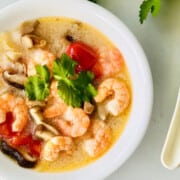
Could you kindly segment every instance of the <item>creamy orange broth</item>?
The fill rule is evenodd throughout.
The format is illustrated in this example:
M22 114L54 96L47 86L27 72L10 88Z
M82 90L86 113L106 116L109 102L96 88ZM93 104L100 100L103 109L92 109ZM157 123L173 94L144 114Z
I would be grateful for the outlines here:
M47 48L58 57L64 52L65 52L67 47L70 44L64 36L69 35L73 37L75 41L79 41L83 42L91 47L95 50L101 47L109 49L116 48L112 42L105 36L95 28L85 23L72 19L61 17L47 17L38 19L39 23L34 32L32 33L41 37L47 41ZM89 137L88 130L86 134L78 138L74 138L74 142L75 146L72 156L68 155L64 152L59 152L59 158L53 162L49 162L44 160L40 160L35 168L36 171L45 172L57 172L68 171L80 168L94 162L96 160L105 154L109 150L112 148L113 144L115 144L122 134L125 128L128 121L129 115L131 111L132 93L132 88L130 76L124 59L120 51L119 53L122 58L123 63L119 73L115 74L112 76L122 80L126 83L129 89L130 95L130 103L128 107L123 113L116 117L109 116L105 121L107 125L111 127L112 131L112 140L108 149L97 157L93 158L87 155L87 153L83 150L83 146L82 142ZM16 48L22 50L16 43ZM96 113L94 116L97 117Z
M64 40L64 35L68 33L73 36L77 40L81 41L89 45L95 49L99 47L114 47L113 43L109 39L96 29L88 24L77 21L73 19L63 18L53 18L47 17L49 18L39 18L40 24L36 30L35 34L40 35L47 40L50 44L49 48L50 48L52 52L56 53L58 55L62 53L61 49L64 51L66 47L66 43ZM47 172L47 171L51 172L68 171L80 168L89 164L100 158L103 154L97 157L93 158L88 156L84 151L82 147L82 139L87 139L85 134L82 138L76 138L75 144L77 144L76 149L72 156L68 156L64 153L60 153L59 159L53 162L49 162L42 160L35 169L38 171ZM131 101L130 104L126 110L118 117L109 117L106 121L108 125L112 128L112 140L109 149L105 153L107 152L120 137L124 130L126 126L131 109ZM127 67L128 66L124 65L119 73L114 76L124 80L128 84L131 95L131 99L132 101L131 82ZM57 42L58 38L62 43L61 48L57 48L55 42Z

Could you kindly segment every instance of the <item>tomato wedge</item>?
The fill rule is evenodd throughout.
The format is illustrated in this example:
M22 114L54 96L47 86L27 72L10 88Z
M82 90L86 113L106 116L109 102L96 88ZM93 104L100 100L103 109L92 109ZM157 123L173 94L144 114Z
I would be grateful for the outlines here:
M40 156L41 148L41 141L39 140L33 139L32 135L30 134L26 135L20 134L22 135L11 137L13 138L9 139L10 144L14 147L16 148L20 147L24 147L28 150L26 151L30 151L30 153L38 157Z
M86 70L91 70L93 66L94 66L97 61L97 55L96 53L92 48L85 44L81 42L74 42L72 43L68 46L66 53L67 53L71 58L79 63L79 65L77 67L77 71Z
M39 140L34 139L31 133L26 134L22 132L20 133L18 133L12 132L12 124L14 120L13 116L11 112L8 112L6 115L6 121L4 123L0 124L0 140L1 138L8 142L11 146L18 149L19 147L23 147L32 154L38 157L40 156L41 148L41 141Z
M40 156L41 150L42 149L41 142L40 140L33 140L29 145L30 152L34 155L38 157Z
M30 135L26 135L20 134L21 135L14 136L10 139L10 143L15 146L26 145L30 143L31 143L32 139L32 135L28 134Z

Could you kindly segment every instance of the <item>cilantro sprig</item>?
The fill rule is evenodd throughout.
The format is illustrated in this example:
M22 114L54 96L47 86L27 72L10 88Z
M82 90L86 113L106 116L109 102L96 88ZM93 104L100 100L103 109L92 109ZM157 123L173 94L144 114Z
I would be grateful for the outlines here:
M150 13L154 16L156 16L158 13L160 9L161 1L162 0L145 0L141 3L140 7L139 16L139 20L141 24L146 20L149 13ZM97 0L88 0L95 3L98 3Z
M97 0L88 0L95 3L97 3Z
M150 12L151 12L152 16L156 16L158 13L160 9L161 1L162 0L144 0L140 7L139 16L140 23L142 24L147 17Z
M53 69L53 73L54 77L58 82L58 93L61 98L69 105L73 106L74 107L80 107L85 101L89 101L93 98L92 97L96 95L96 90L94 86L92 85L92 81L94 77L93 73L89 71L83 71L79 73L75 73L75 68L77 64L77 62L70 58L67 54L63 54L60 59L56 59L54 62Z
M26 84L25 85L25 90L26 94L30 100L43 100L48 96L50 92L49 88L50 84L50 73L47 67L48 66L44 66L38 65L34 68L36 69L36 74L33 76L28 77L28 80Z
M56 59L53 64L53 78L54 78L58 81L58 85L57 87L59 96L69 105L73 106L74 107L78 107L82 106L83 102L88 101L90 101L96 94L96 90L92 83L93 79L94 79L94 75L92 72L88 71L82 71L78 73L75 72L76 65L78 64L77 62L70 58L67 54L63 54L61 57ZM43 100L50 95L50 73L47 67L48 66L44 66L38 65L34 68L36 69L36 74L33 76L28 77L28 81L25 85L25 90L26 94L30 100Z

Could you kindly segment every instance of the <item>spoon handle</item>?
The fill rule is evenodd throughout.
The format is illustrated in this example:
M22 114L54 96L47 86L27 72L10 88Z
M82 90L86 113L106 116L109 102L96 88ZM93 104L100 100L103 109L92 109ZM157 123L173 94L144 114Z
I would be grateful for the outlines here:
M169 169L173 169L177 168L180 164L180 88L179 91L178 96L174 112L172 118L170 126L168 132L163 149L161 155L161 161L164 166L165 167Z

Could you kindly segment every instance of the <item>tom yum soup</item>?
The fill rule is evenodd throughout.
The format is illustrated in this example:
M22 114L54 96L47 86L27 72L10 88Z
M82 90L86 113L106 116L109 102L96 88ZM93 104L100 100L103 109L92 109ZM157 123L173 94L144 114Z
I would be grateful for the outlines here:
M21 166L27 168L33 168L38 171L48 171L53 172L70 170L79 168L88 164L99 158L108 151L121 135L126 125L131 108L132 94L132 89L127 67L123 58L119 50L102 34L94 28L82 22L73 19L52 17L50 18L41 18L36 20L23 22L19 27L14 30L1 33L0 38L0 146L1 152L9 156L13 159Z

